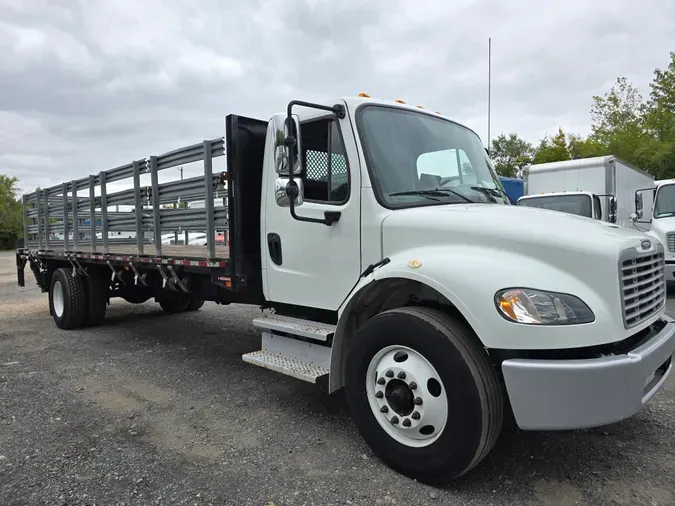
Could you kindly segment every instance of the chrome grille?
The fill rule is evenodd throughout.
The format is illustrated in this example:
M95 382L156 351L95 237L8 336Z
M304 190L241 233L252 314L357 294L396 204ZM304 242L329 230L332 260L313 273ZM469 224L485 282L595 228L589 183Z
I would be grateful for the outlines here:
M620 258L620 275L621 295L624 323L626 328L632 327L653 315L661 309L665 303L666 296L665 275L664 271L665 261L662 247L660 244L656 253L642 254L634 249L624 251Z
M667 236L667 243L668 251L671 253L675 253L675 233L668 233Z

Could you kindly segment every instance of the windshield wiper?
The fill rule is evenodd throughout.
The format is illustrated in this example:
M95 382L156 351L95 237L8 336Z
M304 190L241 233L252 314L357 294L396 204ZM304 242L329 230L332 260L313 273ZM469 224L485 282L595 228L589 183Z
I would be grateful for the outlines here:
M471 189L484 193L484 194L489 196L502 198L504 197L502 193L502 192L495 188L490 188L478 186L471 186Z
M434 188L436 189L422 190L414 190L398 192L390 193L389 196L421 195L422 196L434 197L441 196L448 196L448 193L452 194L459 197L465 201L469 203L477 203L464 195L458 192L448 188Z

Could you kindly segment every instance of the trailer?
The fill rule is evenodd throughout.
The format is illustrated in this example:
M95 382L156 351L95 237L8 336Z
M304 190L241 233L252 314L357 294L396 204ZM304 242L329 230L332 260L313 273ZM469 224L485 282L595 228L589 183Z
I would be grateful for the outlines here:
M653 185L654 178L648 173L612 155L531 165L525 168L524 173L525 195L518 200L518 205L556 210L618 224L623 227L633 227L630 217L634 210L633 204L635 191Z
M330 393L344 389L350 413L363 438L381 460L401 473L428 483L445 483L470 471L491 452L507 415L523 430L564 430L605 425L634 415L660 390L672 369L671 358L675 350L675 322L665 316L664 247L640 233L561 213L549 213L510 204L478 135L443 115L396 101L376 100L364 94L320 103L294 101L268 121L235 115L227 115L225 135L23 196L24 246L16 251L19 285L25 285L24 268L29 264L39 286L48 293L49 311L57 327L70 330L103 323L109 299L119 296L132 304L154 299L171 318L199 309L204 302L254 304L264 310L252 322L262 333L261 348L243 354L244 362L312 383L325 378ZM159 184L161 171L187 163L202 164L201 176ZM163 237L176 231L204 232L207 244L164 244ZM167 206L176 200L204 202L204 206ZM131 229L135 234L118 238L113 234ZM122 180L130 181L129 189L117 189Z

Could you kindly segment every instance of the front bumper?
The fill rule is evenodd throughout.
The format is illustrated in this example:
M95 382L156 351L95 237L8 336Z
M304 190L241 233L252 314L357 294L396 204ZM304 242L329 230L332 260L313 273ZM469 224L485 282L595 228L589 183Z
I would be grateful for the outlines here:
M539 359L509 359L502 362L502 369L507 391L517 424L522 430L558 430L588 428L613 423L627 418L638 412L661 388L672 369L672 357L675 352L675 320L664 316L665 326L647 340L628 352L598 358L561 360Z

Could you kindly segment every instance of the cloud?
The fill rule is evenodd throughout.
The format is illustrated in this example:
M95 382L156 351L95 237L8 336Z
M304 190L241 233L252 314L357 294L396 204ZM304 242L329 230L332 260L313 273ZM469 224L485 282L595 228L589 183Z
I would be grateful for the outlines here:
M558 127L587 134L592 95L605 93L616 77L626 75L646 96L654 67L665 67L675 34L675 8L671 2L619 0L604 4L570 0L563 4L517 0L509 2L471 0L411 2L405 1L251 0L237 3L212 0L30 0L0 0L0 171L20 177L23 190L52 185L224 134L224 118L229 112L267 119L293 99L319 100L364 92L387 99L399 98L437 110L469 125L486 141L487 81L487 38L493 37L492 134L515 131L533 142Z

